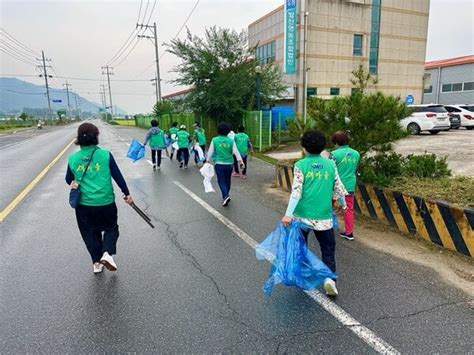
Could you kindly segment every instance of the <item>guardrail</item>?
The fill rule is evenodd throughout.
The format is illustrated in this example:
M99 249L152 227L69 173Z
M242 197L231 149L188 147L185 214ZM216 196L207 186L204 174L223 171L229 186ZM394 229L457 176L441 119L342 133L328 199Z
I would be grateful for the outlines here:
M427 199L417 196L387 189L381 189L365 183L358 183L355 195L355 209L357 213L396 227L402 232L408 234L415 234L424 239L451 250L456 251L467 256L474 257L474 209L468 208L460 208L446 202ZM275 185L286 191L290 192L293 180L293 166L288 164L281 164L276 166Z

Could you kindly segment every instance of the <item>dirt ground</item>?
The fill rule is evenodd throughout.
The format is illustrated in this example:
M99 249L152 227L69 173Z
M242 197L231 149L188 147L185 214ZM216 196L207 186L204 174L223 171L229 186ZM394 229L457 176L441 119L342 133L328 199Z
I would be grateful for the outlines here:
M431 269L440 275L441 278L449 284L465 292L474 298L474 259L450 251L418 238L411 236L402 236L399 231L366 218L362 218L358 216L354 233L358 237L353 243L361 243L368 247L395 257L415 263ZM269 185L266 189L266 193L270 194L275 199L286 205L288 198L288 193Z

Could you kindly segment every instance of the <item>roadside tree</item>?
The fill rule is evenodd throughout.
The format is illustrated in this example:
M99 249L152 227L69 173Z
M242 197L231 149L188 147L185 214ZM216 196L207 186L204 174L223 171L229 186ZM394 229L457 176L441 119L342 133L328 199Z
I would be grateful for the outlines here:
M256 70L258 65L255 59L255 48L248 47L247 39L248 37L245 31L238 32L234 30L212 27L207 29L203 38L193 35L188 31L187 36L184 40L174 39L168 46L168 51L178 57L181 62L173 69L179 76L173 83L193 87L186 100L191 110L200 115L206 116L217 121L226 120L236 125L240 122L243 111L254 109L256 100L257 80L258 74L260 101L261 105L269 104L286 90L279 72L278 68L271 64L262 65Z

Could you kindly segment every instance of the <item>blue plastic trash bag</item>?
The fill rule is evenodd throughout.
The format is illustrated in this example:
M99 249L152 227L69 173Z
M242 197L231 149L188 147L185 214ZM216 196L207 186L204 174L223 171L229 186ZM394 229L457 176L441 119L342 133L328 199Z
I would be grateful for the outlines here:
M127 153L127 157L131 159L135 162L141 159L145 156L145 146L143 145L135 139L132 139L132 140Z
M334 231L339 231L339 224L338 219L336 214L333 209L332 213L333 227Z
M286 228L280 221L275 230L270 233L265 240L258 245L256 249L256 257L260 260L266 259L272 263L270 270L269 277L263 286L263 290L266 294L270 295L275 285L282 283L287 286L300 288L304 290L310 290L315 288L321 284L327 278L335 279L337 276L313 253L308 249L301 231L304 225L299 222L293 221L289 228Z

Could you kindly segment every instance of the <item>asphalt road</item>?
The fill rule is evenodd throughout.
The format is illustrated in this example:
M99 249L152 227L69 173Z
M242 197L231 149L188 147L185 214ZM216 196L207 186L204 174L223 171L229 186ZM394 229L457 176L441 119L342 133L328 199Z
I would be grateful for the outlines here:
M152 230L117 196L121 237L118 242L117 271L94 275L88 254L78 232L73 211L67 203L68 187L64 182L66 153L34 189L1 224L0 278L0 354L33 352L56 353L127 352L150 353L284 353L318 352L333 353L375 353L374 344L357 335L358 325L342 323L302 291L278 286L269 298L260 289L267 277L269 265L256 260L254 251L230 229L176 184L180 183L256 241L262 240L274 228L283 208L263 193L263 183L272 181L272 168L257 160L250 161L249 181L233 180L232 202L227 209L221 208L219 194L205 194L199 173L193 165L186 171L179 171L175 162L165 159L160 172L153 172L147 160L134 163L124 157L131 137L142 139L145 132L141 129L110 126L99 123L101 144L113 152L138 205L144 207L157 227ZM337 251L340 296L333 302L376 335L376 339L383 340L401 353L468 353L474 351L472 332L474 328L473 299L444 284L434 272L388 255L365 248L357 242L338 240ZM50 151L44 146L55 140L57 154L74 136L74 126L63 130L25 139L18 147L26 146L35 158L23 166L22 156L15 157L12 147L1 150L0 172L4 181L19 181L9 185L13 196L22 189L21 182L29 180L51 160ZM310 247L317 251L317 245L311 240Z

